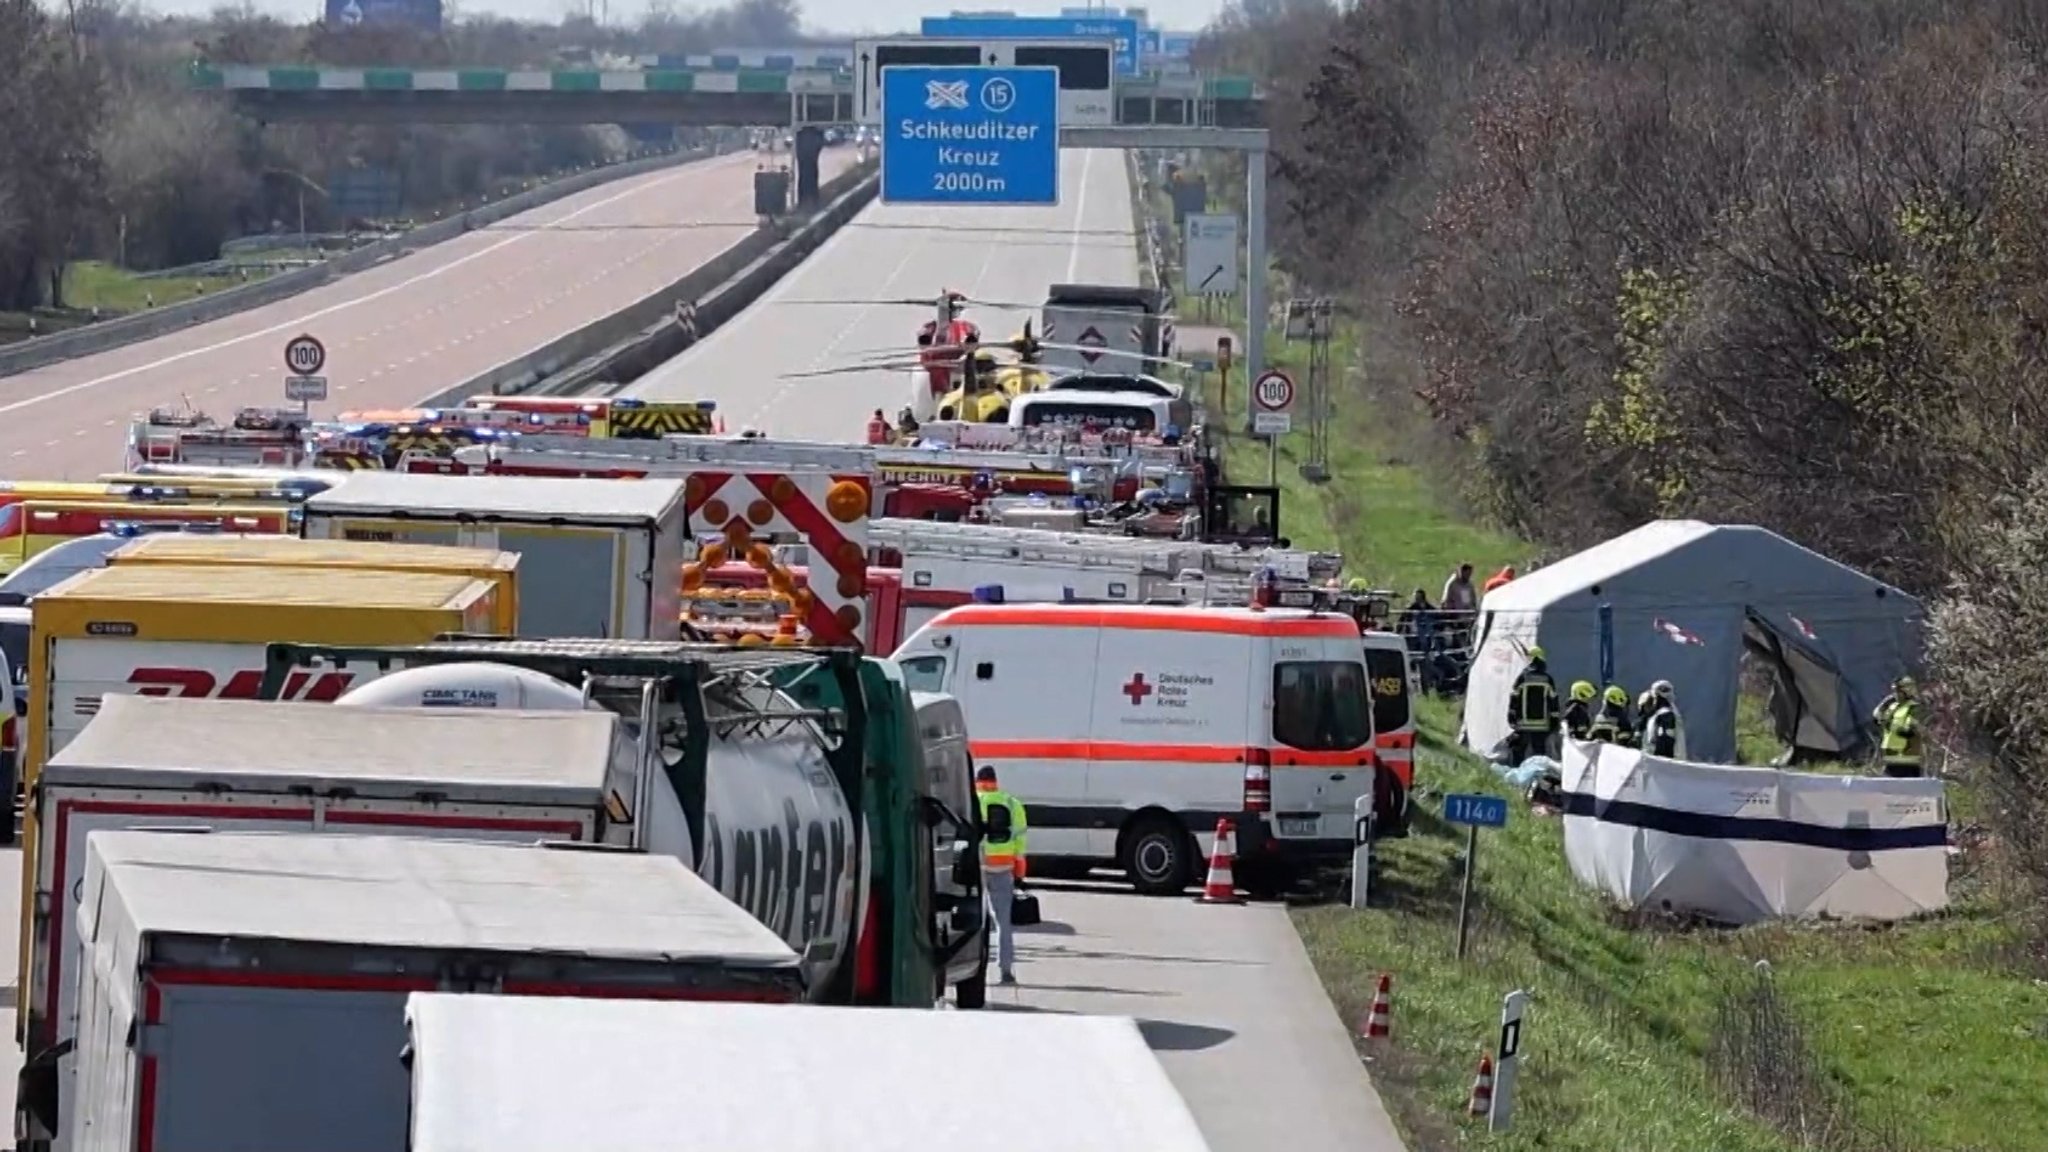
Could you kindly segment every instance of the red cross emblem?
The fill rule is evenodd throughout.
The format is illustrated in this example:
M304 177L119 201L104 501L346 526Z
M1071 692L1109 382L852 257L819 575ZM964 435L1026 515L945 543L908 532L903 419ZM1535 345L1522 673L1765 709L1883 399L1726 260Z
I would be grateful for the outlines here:
M1120 690L1129 697L1133 706L1140 706L1145 698L1153 693L1154 687L1146 682L1142 673L1137 673L1129 683L1123 686Z

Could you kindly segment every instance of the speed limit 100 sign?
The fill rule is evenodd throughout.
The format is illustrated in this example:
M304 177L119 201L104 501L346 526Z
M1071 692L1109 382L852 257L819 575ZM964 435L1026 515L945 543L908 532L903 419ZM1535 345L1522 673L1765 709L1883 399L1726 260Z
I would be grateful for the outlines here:
M1270 370L1258 377L1253 386L1254 400L1261 409L1271 412L1283 412L1290 409L1295 399L1295 387L1291 378L1280 370Z
M325 365L326 352L323 344L312 335L300 335L290 340L285 347L285 360L289 373L300 376L317 375Z

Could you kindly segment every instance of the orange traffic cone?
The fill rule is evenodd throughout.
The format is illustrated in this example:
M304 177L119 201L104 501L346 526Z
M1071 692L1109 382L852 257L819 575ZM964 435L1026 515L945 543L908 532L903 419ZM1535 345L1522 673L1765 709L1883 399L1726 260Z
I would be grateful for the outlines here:
M1228 818L1219 818L1216 830L1205 887L1199 902L1215 904L1221 903L1238 904L1245 903L1236 894L1233 874L1234 844L1234 826Z
M1383 973L1379 978L1377 989L1361 1032L1365 1039L1385 1039L1390 1037L1391 1011L1391 975Z
M1485 1116L1490 1113L1494 1083L1494 1070L1490 1054L1483 1054L1470 1094L1468 1105L1468 1115L1476 1117Z

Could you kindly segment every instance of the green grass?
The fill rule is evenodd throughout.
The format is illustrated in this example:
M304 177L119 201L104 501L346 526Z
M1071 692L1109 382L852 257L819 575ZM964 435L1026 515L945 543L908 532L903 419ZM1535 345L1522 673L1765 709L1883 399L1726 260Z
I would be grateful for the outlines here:
M2048 986L2014 976L2002 963L2011 940L1967 858L1951 881L1957 904L1941 917L1885 928L1787 923L1730 932L1626 916L1571 879L1563 858L1561 821L1515 801L1507 828L1481 833L1477 909L1468 961L1453 960L1462 835L1433 818L1443 792L1509 790L1487 767L1455 746L1458 704L1423 703L1419 815L1412 836L1384 844L1371 912L1321 906L1296 910L1301 937L1346 1021L1355 1023L1368 1006L1379 972L1394 974L1394 1041L1361 1046L1361 1054L1414 1152L1468 1147L1566 1152L1846 1152L2020 1152L2048 1145ZM1281 453L1282 526L1298 545L1343 550L1351 571L1385 588L1438 590L1453 565L1469 559L1482 573L1533 554L1529 544L1471 524L1404 453L1394 429L1413 426L1413 414L1375 411L1355 385L1340 385L1331 438L1331 484L1311 486L1295 473L1305 436L1290 436ZM1741 1076L1713 1072L1718 1012L1757 984L1756 961L1770 961L1769 985L1796 1025L1820 1086L1804 1106L1847 1130L1796 1139L1737 1100ZM1517 987L1530 991L1515 1131L1492 1138L1462 1108L1481 1051L1494 1044L1502 995ZM1741 750L1754 763L1777 753L1759 701L1741 708ZM1235 438L1226 452L1226 474L1245 483L1264 481L1265 448ZM1305 366L1305 351L1273 338L1273 360L1292 369ZM1334 344L1334 371L1360 362L1349 337ZM1780 1070L1750 1074L1776 1085L1791 1079Z
M157 307L224 290L244 282L238 277L161 278L145 279L103 262L85 261L70 265L66 274L64 303L70 308L88 311L96 306L106 313L123 313L143 310L152 300ZM261 274L252 269L250 279Z

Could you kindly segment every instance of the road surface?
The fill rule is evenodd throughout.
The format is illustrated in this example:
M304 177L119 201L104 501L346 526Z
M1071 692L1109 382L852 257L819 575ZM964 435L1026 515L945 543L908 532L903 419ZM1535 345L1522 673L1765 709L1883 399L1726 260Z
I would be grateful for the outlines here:
M627 394L652 399L715 400L730 432L749 425L783 439L858 441L869 414L879 406L891 417L911 398L911 373L901 370L790 380L782 375L851 364L878 349L914 350L917 330L934 313L931 305L883 305L853 302L901 298L932 298L948 287L974 298L1030 304L1031 310L975 309L969 312L989 341L1007 339L1033 319L1050 283L1138 284L1138 272L1126 167L1120 152L1089 150L1062 154L1062 203L1052 208L959 208L871 205L750 309L712 333L704 342L637 382Z
M1149 898L1087 886L1037 885L1045 923L1019 931L1017 987L990 989L990 1009L1133 1016L1193 1112L1214 1152L1403 1152L1404 1147L1313 969L1283 906L1209 906L1187 898Z
M1403 1147L1283 911L1278 906L1210 907L1185 899L1151 900L1120 892L1047 887L1041 894L1048 923L1021 937L1019 989L991 989L991 1004L1010 1010L1065 1011L1135 1016L1198 1118L1215 1152L1401 1152ZM1071 152L1062 157L1062 204L1056 208L950 209L872 205L755 305L681 357L640 381L632 393L658 399L716 399L730 432L748 424L783 438L855 442L873 408L894 414L910 393L906 372L865 373L805 380L777 380L781 374L846 363L865 350L911 346L929 307L813 303L933 295L947 286L984 299L1031 303L1054 282L1138 283L1125 162L1116 152ZM972 312L990 339L1006 339L1030 312L983 309Z
M0 479L85 479L120 467L126 424L133 416L184 397L215 416L228 417L237 406L282 404L283 346L291 337L307 331L326 343L331 400L316 411L402 407L511 360L665 287L744 238L753 229L752 180L758 157L749 151L610 182L280 302L134 345L0 379ZM833 149L821 156L821 179L829 179L852 163L852 149Z

